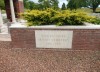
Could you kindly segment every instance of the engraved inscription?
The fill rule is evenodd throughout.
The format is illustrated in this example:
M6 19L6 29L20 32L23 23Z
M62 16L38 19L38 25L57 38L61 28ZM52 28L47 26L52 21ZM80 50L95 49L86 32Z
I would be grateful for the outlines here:
M73 31L68 31L54 30L35 30L35 34L36 44L36 48L72 48L72 43Z
M18 1L22 1L24 0L20 0Z

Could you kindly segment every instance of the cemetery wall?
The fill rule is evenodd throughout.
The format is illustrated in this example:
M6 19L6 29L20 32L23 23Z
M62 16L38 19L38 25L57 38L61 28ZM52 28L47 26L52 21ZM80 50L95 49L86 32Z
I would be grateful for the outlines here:
M75 28L76 29L71 28L67 29L69 28L12 28L14 27L10 28L10 30L12 41L13 48L28 48L41 49L65 49L80 50L100 50L100 30L99 28L95 29L97 28L89 29L83 29L77 28L79 29ZM66 46L63 48L64 47L60 48L59 47L57 48L57 46L53 48L51 45L52 48L49 47L51 46L47 47L49 45L45 45L47 46L42 48L42 46L39 47L41 48L37 48L39 45L36 44L36 40L37 36L36 35L36 31L53 31L58 31L59 34L59 31L63 31L61 32L66 31L64 32L72 31L72 34L73 32L71 39L72 37L72 42L70 42L71 44L70 48L66 48ZM68 42L65 41L64 44L65 42L67 46ZM48 32L48 36L50 33ZM40 37L42 38L41 35ZM64 38L66 38L65 36ZM45 32L44 33L45 35Z

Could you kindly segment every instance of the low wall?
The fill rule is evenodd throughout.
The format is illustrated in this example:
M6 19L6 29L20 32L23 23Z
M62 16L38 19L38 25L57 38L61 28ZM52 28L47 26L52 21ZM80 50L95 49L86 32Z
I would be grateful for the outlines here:
M47 42L55 45L54 46L52 49L58 49L56 48L58 47L60 49L66 49L81 50L100 50L100 27L96 26L92 27L94 26L73 26L55 27L57 26L53 27L40 26L38 27L29 27L31 28L25 27L11 27L10 30L12 41L13 48L31 48L40 49L44 49L46 48L51 49L51 48L49 47L53 47L53 46L53 45L48 45L50 44L46 45L45 43L41 43L41 41L35 40L39 38L38 36L40 36L40 37L45 39L45 37L41 37L41 35L43 35L47 33L48 32L47 36L48 34L49 36L51 32L52 33L53 30L53 35L56 35L58 33L58 36L59 35L66 33L68 33L69 36L68 37L63 37L63 39L66 39L66 41L63 40L62 43L64 43L65 47L63 47L63 44L61 44L62 46L61 47L63 48L60 48L57 46L61 46L60 45L56 46L55 46L56 44L55 42L55 41L54 41L50 40L52 41L50 42L51 41ZM61 42L57 41L56 42L59 42L58 44L60 44L60 43ZM51 37L52 40L53 39L53 40L55 39L53 38ZM70 36L69 34L71 34L71 38ZM65 38L68 38L68 42L67 39ZM47 41L48 41L48 40L46 37ZM40 45L38 44L40 42ZM60 33L61 31L61 34L59 34ZM42 46L45 45L47 46ZM68 44L68 49L67 47ZM56 34L55 33L56 30ZM68 34L65 35L66 36ZM39 42L37 43L35 42ZM42 40L43 42L43 39ZM54 43L52 43L53 42L54 42ZM41 45L42 44L44 45Z

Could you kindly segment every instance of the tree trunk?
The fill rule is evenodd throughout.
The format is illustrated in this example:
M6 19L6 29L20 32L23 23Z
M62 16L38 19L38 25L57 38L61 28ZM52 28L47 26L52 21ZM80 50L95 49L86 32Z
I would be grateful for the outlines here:
M93 10L94 14L96 12L96 8L100 5L97 3L93 3Z
M95 8L92 9L94 14L96 12L96 8Z

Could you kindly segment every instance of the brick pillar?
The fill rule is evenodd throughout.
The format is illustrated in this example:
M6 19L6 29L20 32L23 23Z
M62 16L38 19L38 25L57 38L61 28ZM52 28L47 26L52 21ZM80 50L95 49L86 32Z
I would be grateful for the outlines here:
M15 14L16 14L16 18L17 18L21 17L17 14L25 12L24 11L24 9L23 0L13 0L14 4Z
M15 13L16 17L17 18L21 17L17 14L22 13L24 12L24 9L23 0L13 0ZM12 21L11 15L10 4L9 0L4 0L5 4L6 11L7 17L9 20L10 21Z
M8 0L4 0L5 4L5 6L7 17L9 20L9 21L13 20L11 18L11 14L10 5L10 1Z

